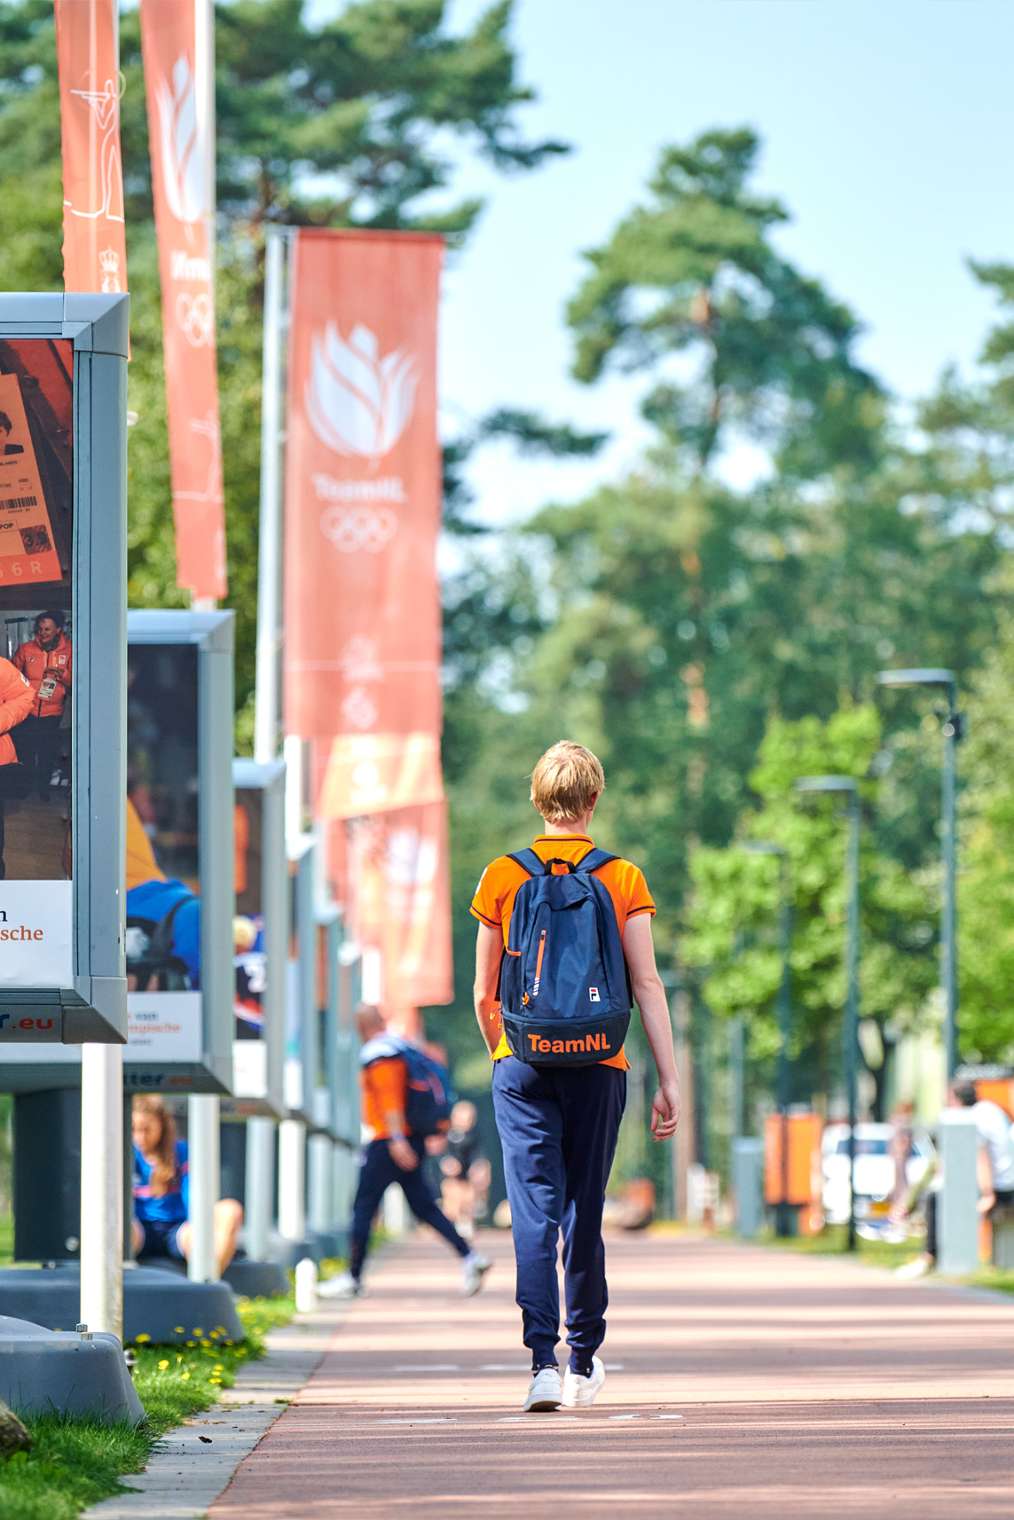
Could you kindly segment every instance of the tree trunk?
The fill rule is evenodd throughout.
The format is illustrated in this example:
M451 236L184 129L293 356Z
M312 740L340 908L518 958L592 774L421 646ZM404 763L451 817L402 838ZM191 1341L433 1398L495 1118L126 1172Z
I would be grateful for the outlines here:
M16 1415L0 1399L0 1461L19 1451L26 1450L32 1445L31 1436Z

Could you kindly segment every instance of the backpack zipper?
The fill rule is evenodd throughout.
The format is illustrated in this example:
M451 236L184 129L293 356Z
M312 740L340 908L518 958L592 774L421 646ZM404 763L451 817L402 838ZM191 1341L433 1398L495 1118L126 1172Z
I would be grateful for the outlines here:
M541 977L541 971L545 949L547 934L546 928L543 928L540 933L537 957L533 987L533 996L538 996Z

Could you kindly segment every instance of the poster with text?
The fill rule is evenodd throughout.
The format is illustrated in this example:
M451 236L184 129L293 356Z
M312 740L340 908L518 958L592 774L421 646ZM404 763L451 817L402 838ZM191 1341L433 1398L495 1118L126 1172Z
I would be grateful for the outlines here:
M69 986L73 983L71 774L73 691L73 604L71 573L73 522L73 350L69 340L0 339L0 977L4 985L24 988Z

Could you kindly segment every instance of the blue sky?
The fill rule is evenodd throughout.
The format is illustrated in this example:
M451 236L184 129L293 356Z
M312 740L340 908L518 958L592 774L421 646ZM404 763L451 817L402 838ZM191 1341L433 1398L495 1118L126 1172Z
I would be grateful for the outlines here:
M648 435L637 419L638 384L617 379L590 389L569 380L570 346L562 309L582 276L581 251L602 241L642 191L660 147L714 125L752 124L765 140L759 186L785 200L795 219L779 236L784 251L849 303L867 325L860 355L902 397L930 388L945 363L972 364L990 317L990 304L965 268L966 257L1014 259L1014 107L1011 89L1014 13L1012 0L599 0L518 0L514 31L523 77L541 97L524 115L528 134L566 138L576 149L570 157L509 181L469 167L458 188L489 193L490 205L473 239L447 272L443 310L441 375L445 426L498 405L531 405L584 426L610 428L614 442L593 462L559 464L513 460L507 448L488 449L472 468L482 517L503 523L548 501L573 499L634 463ZM451 18L464 24L484 8L483 0L453 0Z

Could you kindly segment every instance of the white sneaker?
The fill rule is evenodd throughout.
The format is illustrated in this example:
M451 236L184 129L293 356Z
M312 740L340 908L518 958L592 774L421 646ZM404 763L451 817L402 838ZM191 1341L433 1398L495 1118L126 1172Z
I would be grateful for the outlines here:
M491 1268L493 1262L478 1254L473 1252L463 1261L463 1293L467 1296L473 1296L479 1292L482 1286L485 1275Z
M522 1406L523 1412L552 1412L559 1408L563 1398L563 1389L559 1372L557 1366L546 1366L533 1375L526 1398Z
M363 1290L361 1283L347 1271L317 1284L317 1294L319 1298L343 1300L360 1296Z
M896 1268L893 1276L901 1280L916 1280L928 1274L934 1270L934 1261L927 1256L923 1255Z
M587 1377L576 1373L568 1366L564 1376L562 1401L563 1407L570 1409L591 1407L605 1382L605 1370L603 1362L597 1356L593 1358L592 1373Z

